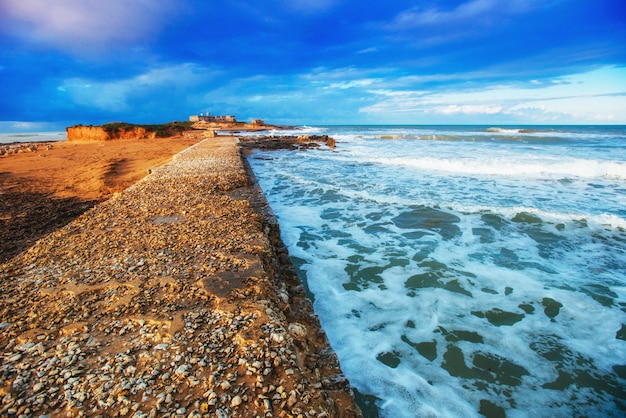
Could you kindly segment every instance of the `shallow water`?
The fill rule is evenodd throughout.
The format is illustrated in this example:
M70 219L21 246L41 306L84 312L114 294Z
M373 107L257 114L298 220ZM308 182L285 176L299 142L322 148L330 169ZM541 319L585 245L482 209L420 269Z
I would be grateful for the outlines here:
M280 223L283 238L305 284L313 296L315 308L350 381L368 403L373 401L382 417L445 416L624 416L626 412L626 129L622 127L355 127L310 128L310 132L327 134L338 140L336 150L254 153L249 160Z

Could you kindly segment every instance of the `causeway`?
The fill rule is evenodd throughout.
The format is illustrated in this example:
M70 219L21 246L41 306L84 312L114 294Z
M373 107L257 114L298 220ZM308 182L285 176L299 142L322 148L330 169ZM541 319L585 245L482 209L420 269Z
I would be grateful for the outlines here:
M69 224L38 241L34 246L0 266L0 416L33 416L222 417L361 417L351 390L281 242L277 224L241 152L236 137L209 138L175 156L170 163L152 170L143 180L88 211Z

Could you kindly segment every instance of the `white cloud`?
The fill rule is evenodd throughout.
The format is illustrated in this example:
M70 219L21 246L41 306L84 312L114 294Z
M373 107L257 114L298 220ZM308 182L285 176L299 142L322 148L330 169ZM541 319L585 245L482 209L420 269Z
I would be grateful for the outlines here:
M493 0L472 0L459 6L455 9L450 11L443 11L436 8L432 8L424 10L418 7L413 8L398 15L391 26L398 29L409 29L426 25L437 25L457 22L462 20L473 19L480 15L490 12L498 3Z
M511 107L507 111L508 114L520 117L531 117L533 121L542 122L549 120L559 119L564 123L626 123L626 92L623 96L599 95L586 95L558 98L547 98L543 100L527 101Z
M463 90L456 86L453 90L444 84L429 91L382 89L369 91L370 93L383 99L358 109L362 113L366 113L382 118L396 114L437 115L449 117L449 122L454 123L454 117L474 116L474 123L487 122L489 117L497 117L506 119L513 123L592 123L596 122L615 123L626 123L626 68L612 67L604 67L589 72L560 77L545 83L538 83L535 79L528 80L526 87L519 87L508 85L485 85L481 88L472 83L473 89ZM398 81L386 80L386 84L394 84Z
M80 78L73 78L64 81L62 85L58 87L59 91L68 95L72 102L81 106L96 108L101 110L122 111L129 110L126 100L130 92L130 84L123 82L91 82L88 80Z
M29 121L0 121L0 133L32 132L59 132L64 130L67 124L63 122L45 122L37 121L39 122Z
M453 104L443 107L435 107L435 112L441 113L446 115L461 114L466 114L470 115L481 114L491 115L499 113L503 110L502 106L478 105L460 105Z
M299 77L304 80L309 80L317 82L327 82L331 81L343 82L347 80L365 79L370 78L371 71L363 69L359 69L354 67L349 67L330 69L323 67L318 67L306 74L301 74Z
M179 65L157 68L131 78L108 81L100 81L81 78L66 79L57 89L62 94L67 94L73 103L87 107L110 111L121 111L129 109L134 98L161 94L160 102L164 101L161 97L173 94L183 94L212 79L220 73L194 64L181 64Z
M614 120L615 119L615 115L611 114L597 114L594 119L600 122L610 122Z
M378 48L376 47L367 47L369 48L362 49L358 51L357 50L357 54L366 54L376 52L378 51Z
M52 1L32 0L4 0L3 8L8 17L7 22L15 28L15 32L27 41L49 45L73 52L88 52L90 49L113 45L119 42L134 42L144 39L157 30L168 14L175 10L173 0L57 0Z
M377 79L372 78L370 79L364 79L345 81L340 82L332 83L327 88L336 89L340 89L344 90L346 89L364 87L369 86L377 82Z
M387 89L379 89L375 90L369 90L368 92L372 94L380 96L393 97L413 97L426 95L430 92L424 91L407 91Z
M511 0L504 2L496 0L471 0L462 4L451 10L443 10L433 7L428 9L424 9L418 6L405 11L399 14L392 22L389 26L390 29L401 30L413 29L424 26L440 25L454 23L469 22L475 24L486 19L492 19L499 15L513 15L523 13L534 7L537 2L532 0Z

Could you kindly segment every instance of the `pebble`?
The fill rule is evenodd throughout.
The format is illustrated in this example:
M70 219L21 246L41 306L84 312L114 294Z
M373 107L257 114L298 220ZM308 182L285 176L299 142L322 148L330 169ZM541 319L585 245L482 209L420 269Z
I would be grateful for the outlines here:
M316 374L297 361L321 350L294 342L318 336L316 328L310 329L316 318L288 320L295 305L289 301L286 284L275 285L280 280L263 261L274 255L263 218L250 204L253 191L234 138L212 138L176 156L172 162L108 201L102 203L40 241L23 254L0 266L0 306L7 307L0 317L1 338L0 384L8 390L0 400L0 412L20 416L55 416L71 410L75 416L132 416L138 418L164 416L198 416L202 414L227 417L256 416L298 416L305 404L299 399L310 399L307 409L317 411L317 416L336 416L335 402L325 402L342 396L345 417L360 416L350 402L349 390L325 393ZM156 218L176 221L155 223ZM301 285L294 276L294 286ZM327 347L326 341L317 345Z
M236 395L236 396L232 398L231 403L231 407L235 408L235 407L239 406L243 402L241 397L238 395Z

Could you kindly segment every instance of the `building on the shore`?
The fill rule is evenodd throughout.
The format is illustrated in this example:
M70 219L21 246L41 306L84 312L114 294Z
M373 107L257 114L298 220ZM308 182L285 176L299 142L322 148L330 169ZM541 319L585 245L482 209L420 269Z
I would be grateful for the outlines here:
M260 119L252 119L252 125L264 125L264 120Z
M222 115L216 116L212 116L207 112L206 116L201 114L199 115L193 115L189 117L189 121L194 122L201 122L199 121L208 122L225 122L236 123L236 117L232 115L220 116Z

